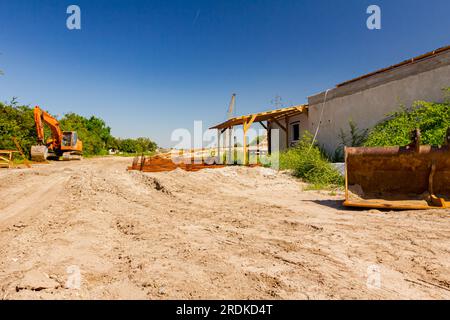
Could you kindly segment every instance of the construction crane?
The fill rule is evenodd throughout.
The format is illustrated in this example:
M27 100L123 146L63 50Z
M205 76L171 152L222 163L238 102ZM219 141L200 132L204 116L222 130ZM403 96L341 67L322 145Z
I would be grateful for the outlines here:
M44 161L49 158L59 159L61 157L65 160L80 160L81 158L83 147L82 142L78 137L77 132L67 131L63 132L60 128L59 122L53 117L38 106L34 107L34 116L38 140L38 145L32 146L31 149L31 157L33 161ZM45 141L44 128L45 123L50 129L51 133L51 137Z

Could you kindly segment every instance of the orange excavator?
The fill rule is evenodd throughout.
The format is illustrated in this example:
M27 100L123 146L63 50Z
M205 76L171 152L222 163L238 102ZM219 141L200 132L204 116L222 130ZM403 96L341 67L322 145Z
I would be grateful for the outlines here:
M32 146L31 149L31 159L34 161L44 161L48 159L58 159L61 157L65 160L81 160L83 145L76 132L66 131L62 131L57 120L38 106L34 107L34 116L38 140L38 145ZM45 141L44 130L44 123L50 128L51 133L51 137Z

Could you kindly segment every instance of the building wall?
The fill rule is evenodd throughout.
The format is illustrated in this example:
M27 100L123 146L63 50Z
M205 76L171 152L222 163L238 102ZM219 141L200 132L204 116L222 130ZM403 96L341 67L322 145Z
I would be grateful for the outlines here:
M414 102L418 100L441 102L444 100L442 89L450 86L450 49L430 58L412 63L370 76L318 94L308 98L309 109L307 115L301 119L301 128L314 134L319 123L320 115L324 106L323 114L317 137L317 141L329 154L333 154L341 141L339 137L342 128L345 132L349 132L349 121L352 120L361 129L371 128L381 121L385 119L387 114L399 109L401 105L411 107ZM326 95L327 97L325 105L323 103Z
M300 136L302 136L307 129L309 132L309 125L308 118L307 114L304 113L302 114L290 117L288 121L289 139L289 145L291 146L296 143L293 140L293 129L292 125L298 121L300 125ZM279 145L280 151L286 150L286 134L284 130L279 127L277 123L272 122L272 129L279 129ZM286 120L282 119L278 121L285 127L285 121ZM275 149L271 151L276 151Z
M442 88L446 87L450 87L450 66L448 65L439 68L390 82L347 95L326 101L317 139L318 143L323 146L328 153L332 154L338 146L340 142L339 134L342 128L347 133L349 129L348 121L352 120L360 129L371 128L381 121L385 119L387 114L398 109L402 105L410 107L414 101L420 100L441 102L443 98ZM310 104L308 122L310 127L315 130L319 122L321 112L323 105L323 101Z
M441 53L426 59L417 61L357 80L318 94L308 97L309 108L307 113L296 116L289 119L290 140L288 144L292 144L292 124L300 120L300 132L301 136L307 130L313 135L317 129L323 106L324 109L317 137L317 141L331 156L341 142L340 137L341 129L348 133L350 119L361 129L368 129L372 128L381 121L385 119L387 114L399 109L401 105L411 107L414 102L419 100L440 102L444 100L442 89L450 86L450 49ZM286 150L286 134L276 123L272 123L272 129L279 129L279 140L280 150ZM285 125L283 118L280 123ZM326 104L323 103L326 95Z

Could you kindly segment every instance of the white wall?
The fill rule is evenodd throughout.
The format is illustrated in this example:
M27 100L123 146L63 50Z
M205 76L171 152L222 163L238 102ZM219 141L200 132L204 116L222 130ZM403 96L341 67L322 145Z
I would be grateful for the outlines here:
M382 72L339 86L328 91L322 119L320 124L317 141L331 156L342 141L339 136L342 128L346 134L349 130L349 121L353 120L360 129L369 129L386 118L387 114L399 109L401 105L409 107L417 100L440 102L444 99L442 89L450 86L450 49L429 57ZM325 95L325 91L308 98L309 106L308 112L289 119L289 131L293 122L300 121L300 132L301 136L307 130L314 135L318 125ZM286 149L286 134L276 123L272 122L272 129L279 129L279 140L280 150ZM292 131L290 131L290 144L293 136ZM280 122L284 127L285 121L281 118Z
M306 113L303 113L298 115L290 117L288 122L289 138L289 143L290 145L293 141L293 129L292 124L298 122L299 122L300 126L300 136L302 136L305 131L310 129L309 128L308 117ZM272 129L279 129L279 137L280 151L285 150L286 148L286 135L285 131L278 126L276 122L272 122ZM278 121L284 126L285 126L285 119L282 119ZM277 150L273 150L271 151L275 151Z
M409 107L417 100L432 101L438 102L443 101L442 89L445 87L450 87L450 66L448 65L443 67L394 81L345 96L335 98L326 102L324 111L317 139L318 143L324 146L329 153L333 153L340 143L339 135L342 128L347 133L349 128L348 123L352 119L360 129L371 128L381 121L385 119L387 114L398 109L402 105ZM309 106L309 114L308 121L309 125L314 131L319 122L321 110L323 105L322 103L317 103Z

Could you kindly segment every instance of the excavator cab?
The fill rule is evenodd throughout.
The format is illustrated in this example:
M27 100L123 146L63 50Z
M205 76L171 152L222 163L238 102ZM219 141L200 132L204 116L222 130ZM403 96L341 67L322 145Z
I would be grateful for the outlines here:
M76 132L63 132L62 146L65 147L75 147L77 143L78 137Z
M63 158L63 160L77 160L81 159L82 149L82 143L80 139L78 139L78 136L76 132L71 132L65 131L62 135L62 140L60 152Z

